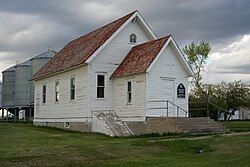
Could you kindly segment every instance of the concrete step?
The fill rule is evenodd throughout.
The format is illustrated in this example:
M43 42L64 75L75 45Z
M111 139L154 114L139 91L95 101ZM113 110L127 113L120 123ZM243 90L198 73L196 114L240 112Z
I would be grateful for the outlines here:
M216 122L208 117L189 118L178 118L170 117L168 118L152 118L150 121L150 123L154 125L161 124L165 121L169 123L173 124L173 126L177 126L178 127L180 131L191 132L201 132L199 133L206 132L218 132L223 133L221 132L226 132L226 129L220 123Z
M227 131L223 129L191 129L186 132L193 133L226 133Z
M194 129L200 129L198 130L205 129L226 129L222 127L188 127L186 128L181 128L185 130Z
M191 127L192 128L193 127L204 128L208 127L206 128L211 127L216 127L223 128L223 126L219 125L208 125L202 124L204 125L191 125L183 126L185 125L180 125L178 126L182 128L186 128Z
M179 128L185 131L192 132L190 133L197 132L203 133L208 132L218 132L222 133L226 132L226 129L222 126L223 125L211 119L206 117L207 118L197 118L183 119L183 121L178 122L179 124Z
M180 129L214 129L219 128L220 129L224 129L224 127L216 126L193 126L185 127L181 127L179 126Z
M178 121L180 122L188 124L192 123L195 124L202 124L207 123L207 124L211 123L212 124L216 122L212 120L206 121L195 121L189 120L191 121Z

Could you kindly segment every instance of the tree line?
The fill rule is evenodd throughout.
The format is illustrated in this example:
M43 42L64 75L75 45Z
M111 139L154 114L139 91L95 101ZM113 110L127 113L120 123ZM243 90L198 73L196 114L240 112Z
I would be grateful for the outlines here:
M209 57L209 53L211 52L211 47L209 43L201 41L203 42L197 43L193 42L189 45L185 46L183 50L187 57L189 63L192 69L194 74L193 78L191 82L191 89L189 95L189 104L190 104L189 108L198 108L198 110L190 110L191 116L209 116L217 120L218 115L218 111L224 114L225 118L231 113L228 111L233 111L237 110L242 107L250 107L250 85L242 82L241 80L237 81L229 82L228 83L224 82L213 84L202 83L202 70L207 61Z

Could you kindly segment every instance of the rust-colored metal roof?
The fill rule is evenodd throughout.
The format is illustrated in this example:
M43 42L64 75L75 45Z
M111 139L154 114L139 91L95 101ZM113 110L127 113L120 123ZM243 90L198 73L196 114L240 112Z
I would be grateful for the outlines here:
M146 72L146 71L150 65L156 57L164 45L167 41L169 37L170 36L167 36L162 38L147 42L133 47L112 75L111 78L113 78L130 75L135 74L142 73Z
M33 76L32 80L44 77L73 67L78 66L85 63L85 61L109 39L133 14L137 11L135 11L131 13L102 27L93 31L74 40L70 42L57 53L52 59Z

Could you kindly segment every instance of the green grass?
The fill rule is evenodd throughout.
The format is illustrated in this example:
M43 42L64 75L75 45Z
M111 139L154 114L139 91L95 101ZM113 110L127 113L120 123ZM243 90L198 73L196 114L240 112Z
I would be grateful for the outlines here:
M225 137L216 135L206 139L192 140L187 140L181 139L168 141L164 138L170 138L173 136L147 137L113 138L97 134L93 134L72 132L51 128L47 128L35 127L30 124L18 123L0 123L0 166L62 166L127 166L131 167L136 166L163 166L180 167L197 166L201 167L232 166L249 166L250 162L250 135L244 135ZM200 149L204 150L202 154L197 153Z
M250 122L249 120L247 121L222 121L221 123L227 128L234 132L243 132L250 131Z

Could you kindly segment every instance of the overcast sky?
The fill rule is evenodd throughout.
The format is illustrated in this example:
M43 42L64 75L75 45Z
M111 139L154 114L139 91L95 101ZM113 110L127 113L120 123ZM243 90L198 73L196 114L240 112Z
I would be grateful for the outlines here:
M204 75L204 82L210 82L214 83L222 81L230 81L242 79L245 82L250 83L250 0L145 0L94 0L92 1L81 0L0 0L0 71L4 70L18 61L21 62L48 49L48 47L52 47L57 51L70 41L84 34L137 9L158 37L170 34L172 34L181 48L193 41L199 42L203 40L211 43L212 49L208 63L203 69Z

